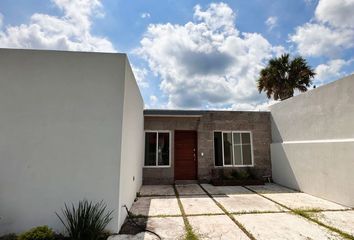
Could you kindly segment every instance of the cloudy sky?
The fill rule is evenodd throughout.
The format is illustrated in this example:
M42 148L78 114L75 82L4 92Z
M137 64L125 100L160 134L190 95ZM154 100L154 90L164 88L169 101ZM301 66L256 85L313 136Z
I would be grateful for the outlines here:
M248 110L263 110L272 102L267 100L264 94L258 94L256 87L256 81L259 71L269 59L284 52L304 56L317 73L314 83L319 86L354 72L354 0L234 0L218 2L183 0L48 0L0 0L0 47L111 52L127 52L129 57L147 108L221 109Z

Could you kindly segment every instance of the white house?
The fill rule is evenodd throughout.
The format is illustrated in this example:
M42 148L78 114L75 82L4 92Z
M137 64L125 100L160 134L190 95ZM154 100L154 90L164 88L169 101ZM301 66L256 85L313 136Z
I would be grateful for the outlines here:
M126 55L120 54L50 51L0 49L0 222L0 233L19 232L36 226L45 224L60 230L61 224L55 214L67 203L74 203L85 198L96 201L104 200L110 209L114 209L113 220L109 226L110 230L117 232L124 220L126 214L122 204L130 207L142 182L143 146L144 132L143 101Z
M55 214L67 203L75 203L83 199L97 201L104 200L110 209L114 210L113 220L108 229L117 233L126 218L125 205L130 208L143 181L150 184L171 184L183 180L206 182L210 180L211 174L245 167L250 168L260 177L271 174L275 182L323 198L349 206L354 207L354 160L354 75L307 92L273 105L269 112L155 110L143 110L144 104L126 54L0 49L0 234L23 231L38 225L47 225L57 230L62 230L62 226Z

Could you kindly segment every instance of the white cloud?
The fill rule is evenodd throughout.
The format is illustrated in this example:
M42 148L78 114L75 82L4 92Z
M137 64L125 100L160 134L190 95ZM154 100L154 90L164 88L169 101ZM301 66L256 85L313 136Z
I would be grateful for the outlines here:
M146 12L145 12L141 14L141 18L150 18L151 17L150 13Z
M354 46L354 0L340 0L336 1L328 0L320 0L315 11L315 17L312 21L297 28L294 34L290 36L290 41L291 41L297 44L298 50L301 54L308 56L326 56L335 57L341 54L342 50L353 48Z
M93 35L91 32L92 19L95 17L103 17L101 2L98 0L51 0L63 12L63 16L54 16L38 13L32 15L29 23L16 26L8 26L0 32L0 47L20 48L51 49L64 50L85 51L96 51L111 52L115 50L111 42L107 39L103 37Z
M270 110L269 107L274 104L280 101L270 100L269 100L262 103L256 104L246 103L242 103L238 104L238 103L232 105L230 110L245 111L249 110L258 111L268 111Z
M156 106L157 102L158 102L158 98L154 95L151 95L149 99L150 101L150 106L152 106L152 107Z
M335 80L347 74L341 69L344 67L352 63L354 59L346 61L342 59L335 59L327 62L328 63L318 65L315 69L316 74L315 83L315 84L320 85L324 84L332 80Z
M132 64L132 69L137 82L140 88L145 88L149 86L148 82L146 78L148 73L148 70L145 68L140 68L133 65Z
M337 29L330 27L317 23L308 23L297 28L294 35L290 36L290 40L297 43L298 51L302 54L306 56L335 56L340 54L341 50L350 48L354 47L354 29Z
M135 51L147 61L152 72L160 77L161 81L160 87L162 91L168 98L168 107L173 108L220 108L237 103L249 103L255 105L265 102L264 96L259 94L256 87L256 81L260 70L269 58L282 51L282 47L272 45L261 35L257 33L239 33L235 26L235 14L229 6L223 3L212 4L204 11L198 4L194 9L194 22L189 22L184 25L166 23L166 24L150 24L141 42L141 47Z
M316 19L324 23L328 23L338 28L347 27L354 28L354 0L320 0L315 12Z
M266 21L265 23L267 26L269 30L271 30L275 27L277 26L278 18L274 16L270 16Z

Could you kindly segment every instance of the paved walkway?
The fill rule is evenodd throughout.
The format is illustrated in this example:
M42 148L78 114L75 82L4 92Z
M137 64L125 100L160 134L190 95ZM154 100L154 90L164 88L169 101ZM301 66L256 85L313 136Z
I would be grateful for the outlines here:
M354 210L304 193L298 192L273 184L258 186L241 187L237 186L225 186L217 187L207 184L172 185L166 185L142 186L140 196L130 210L134 216L134 220L160 235L164 239L187 239L186 235L195 234L198 239L211 239L240 240L247 239L268 240L327 239L354 239ZM154 235L144 232L137 235L119 235L113 239L158 239ZM129 226L124 226L121 231L129 232Z

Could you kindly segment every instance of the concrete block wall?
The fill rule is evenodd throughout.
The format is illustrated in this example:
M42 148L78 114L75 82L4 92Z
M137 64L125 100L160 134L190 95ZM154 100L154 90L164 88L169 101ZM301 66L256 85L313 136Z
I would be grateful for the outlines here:
M200 181L210 181L212 169L218 169L222 168L231 171L235 169L240 169L240 167L214 167L214 131L251 131L252 133L254 163L254 167L250 168L255 175L261 180L263 176L271 174L270 147L271 139L270 120L270 116L269 112L251 112L229 111L221 111L219 112L209 112L204 114L200 121L198 132L198 150L199 154L198 167L198 176ZM201 155L202 151L204 154L203 158Z
M144 168L143 173L143 180L144 184L169 184L174 183L174 152L173 148L174 130L196 130L198 134L198 180L202 182L207 182L211 180L212 172L213 169L224 169L227 171L231 171L235 169L241 169L234 167L214 167L214 131L241 130L248 130L252 132L253 139L254 165L251 170L260 178L265 175L271 175L270 147L271 139L270 116L270 112L248 112L226 111L204 111L200 117L157 117L145 116L145 130L171 130L171 137L172 141L171 146L171 167L161 168Z
M276 104L271 107L272 135L273 142L271 146L272 171L274 181L280 184L306 192L313 195L349 206L354 207L354 93L354 74L347 77Z
M171 147L170 152L171 150L170 157L171 155L170 163L170 167L148 168L143 168L143 184L173 184L174 182L174 130L196 130L198 126L199 122L199 118L173 117L144 117L144 126L145 130L169 130L171 135Z

